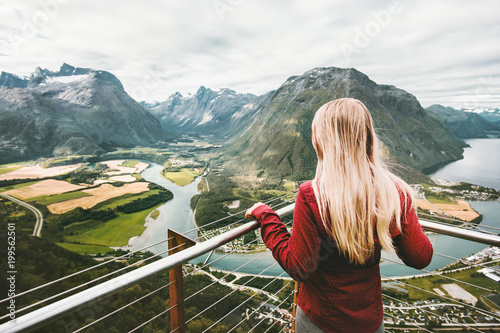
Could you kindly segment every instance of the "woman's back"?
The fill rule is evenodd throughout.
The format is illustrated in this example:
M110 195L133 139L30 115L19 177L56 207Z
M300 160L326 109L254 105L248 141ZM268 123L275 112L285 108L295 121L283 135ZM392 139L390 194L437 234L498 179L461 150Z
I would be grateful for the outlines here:
M288 231L275 212L267 205L259 204L248 210L247 216L253 216L261 221L261 235L267 247L271 249L274 257L291 277L302 282L298 299L298 306L316 326L327 332L365 332L372 333L382 327L383 311L379 265L381 248L396 253L408 265L418 268L426 267L431 261L433 250L419 223L412 202L411 190L407 184L387 170L378 157L377 139L369 112L361 102L351 99L340 99L326 104L318 110L312 124L312 141L318 157L316 178L300 186L295 205L292 236Z

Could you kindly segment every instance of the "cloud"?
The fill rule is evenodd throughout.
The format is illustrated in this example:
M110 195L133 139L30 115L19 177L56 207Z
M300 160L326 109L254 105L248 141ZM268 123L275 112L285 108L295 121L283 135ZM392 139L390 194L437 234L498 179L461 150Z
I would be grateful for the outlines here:
M194 93L201 84L213 88L228 87L238 91L259 94L278 88L289 76L300 74L312 68L321 66L354 67L368 75L374 82L394 85L415 95L424 106L436 103L459 107L471 101L479 105L500 107L500 95L495 87L499 87L500 67L498 37L500 33L499 2L492 0L468 2L450 0L439 2L423 0L410 2L396 1L304 1L222 0L181 2L154 0L146 2L60 0L25 0L0 7L0 50L0 70L27 75L37 66L56 69L64 62L81 67L88 67L110 71L122 81L125 88L134 98L148 100L163 100L176 91Z

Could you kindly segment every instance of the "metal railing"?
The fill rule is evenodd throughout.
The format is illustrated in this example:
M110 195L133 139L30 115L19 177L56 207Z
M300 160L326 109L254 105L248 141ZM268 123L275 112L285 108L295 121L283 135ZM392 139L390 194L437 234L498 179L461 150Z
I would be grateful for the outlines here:
M15 325L8 323L0 324L0 332L13 332L30 331L42 327L52 321L130 287L161 272L172 271L191 260L208 253L258 228L260 224L256 221L251 221L222 234L202 242L193 242L191 247L175 253L171 253L166 257L85 290L16 318ZM500 247L500 236L471 230L465 230L457 227L424 220L419 220L425 230L486 244ZM291 204L275 211L282 217L291 214L296 204ZM169 310L182 307L171 302ZM176 279L182 279L181 273ZM173 248L171 243L168 248ZM171 280L170 285L175 282Z

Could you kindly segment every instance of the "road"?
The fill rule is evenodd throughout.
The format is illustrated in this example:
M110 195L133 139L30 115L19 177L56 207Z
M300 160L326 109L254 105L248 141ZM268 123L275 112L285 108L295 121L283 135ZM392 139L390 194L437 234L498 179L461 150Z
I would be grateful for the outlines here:
M31 205L25 202L13 197L12 196L0 193L0 197L1 196L16 203L25 207L32 211L35 214L36 218L36 222L33 233L33 236L40 237L41 237L41 233L43 222L43 216L41 212L38 209Z

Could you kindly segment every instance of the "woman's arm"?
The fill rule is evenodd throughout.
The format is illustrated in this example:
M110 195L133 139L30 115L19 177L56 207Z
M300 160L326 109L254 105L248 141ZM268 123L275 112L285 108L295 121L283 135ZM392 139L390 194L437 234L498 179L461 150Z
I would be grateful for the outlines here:
M291 236L285 226L279 217L269 206L262 204L256 207L252 207L251 214L246 213L258 219L261 223L261 235L266 245L272 252L273 256L285 271L294 279L298 281L302 281L308 278L318 267L320 255L320 240L312 211L308 205L300 189L299 189L295 206L293 222L293 231Z
M401 226L401 233L394 238L394 244L398 255L403 261L407 265L414 268L421 269L429 265L432 259L433 251L432 245L423 230L423 229L418 221L418 217L411 203L410 198L408 198L406 206L407 207L406 215L402 217Z

